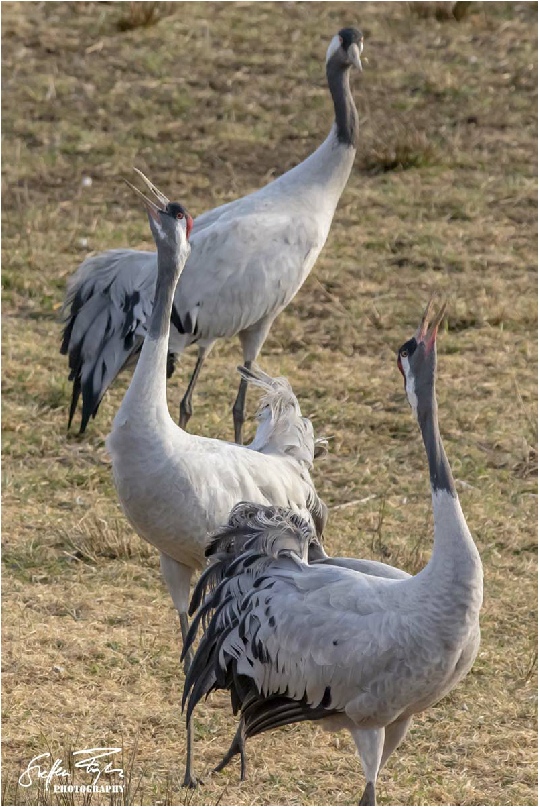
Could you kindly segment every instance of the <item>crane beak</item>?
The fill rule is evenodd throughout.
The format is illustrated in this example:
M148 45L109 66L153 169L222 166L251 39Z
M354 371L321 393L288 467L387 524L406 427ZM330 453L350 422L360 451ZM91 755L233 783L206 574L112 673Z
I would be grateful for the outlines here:
M425 340L425 347L427 352L430 351L435 343L438 329L444 317L447 305L445 301L435 316L431 324Z
M434 299L434 295L432 295L429 300L425 309L419 326L415 334L416 341L420 343L424 341L429 325L429 320L432 312Z
M149 179L138 169L135 167L132 169L136 172L146 185L149 190L156 198L162 207L166 208L170 201Z
M428 302L419 327L416 332L415 337L418 343L424 343L427 352L432 348L435 342L439 326L442 321L447 305L444 301L437 313L433 317L434 299L434 294Z
M357 68L360 71L362 71L362 65L360 56L363 49L363 41L361 41L359 46L355 42L350 45L347 50L347 54L353 66Z
M160 224L160 210L155 203L148 198L137 188L126 179L123 180L132 191L142 200L146 210L153 220L159 224Z

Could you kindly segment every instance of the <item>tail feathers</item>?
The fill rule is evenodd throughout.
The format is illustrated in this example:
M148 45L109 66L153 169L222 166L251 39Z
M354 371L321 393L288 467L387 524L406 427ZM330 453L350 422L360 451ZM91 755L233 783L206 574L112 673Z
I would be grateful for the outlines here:
M112 250L90 258L83 262L69 283L63 310L65 324L60 352L68 357L70 373L69 380L74 382L69 419L70 427L81 392L83 404L80 432L84 432L90 417L95 416L104 393L132 356L140 349L145 333L145 324L151 313L156 279L156 253L127 250Z
M290 456L308 467L312 466L315 453L315 441L313 428L309 419L302 416L298 401L287 379L283 377L273 378L258 368L237 367L244 379L265 391L261 399L257 416L259 423L255 437L249 448L262 453L277 453Z
M81 391L81 383L79 375L75 375L73 379L69 378L73 381L72 394L69 413L68 420L68 430L70 429L76 410Z
M339 711L321 706L310 706L305 699L301 701L295 701L283 695L271 696L265 699L250 681L251 687L238 698L237 690L231 688L231 696L237 704L234 714L241 708L241 718L236 733L228 750L214 771L222 771L237 754L244 756L246 739L267 731L286 725L311 720L319 720L339 713Z
M224 557L230 561L234 560L246 551L264 554L274 558L285 548L295 552L300 557L305 556L307 547L313 536L313 529L301 516L286 508L256 504L248 502L241 502L235 506L231 512L226 527L214 535L206 549L206 556L210 558L215 555Z
M312 489L307 501L307 507L309 511L316 531L316 535L319 540L310 543L309 550L309 562L311 562L311 555L318 547L321 553L320 557L327 557L322 545L322 538L327 523L328 513L328 509L324 502L319 497L316 492Z
M182 703L187 705L188 721L198 701L214 688L231 689L235 672L233 663L245 650L244 637L254 632L254 616L247 610L243 610L245 602L264 580L269 567L278 559L280 563L296 565L306 561L310 544L317 539L311 526L298 515L283 508L241 503L234 508L225 527L214 536L207 549L207 554L211 559L211 565L201 576L196 586L191 600L190 613L198 609L187 636L183 652L184 656L194 644L199 628L203 628L202 637L186 678ZM243 700L236 691L237 704ZM256 652L263 656L262 646Z
M241 502L234 507L230 514L227 525L213 536L206 549L206 555L212 561L200 576L192 595L189 610L190 616L203 607L206 600L212 591L215 597L217 589L226 578L237 573L239 565L252 578L262 567L281 553L286 551L305 559L312 553L316 559L326 556L324 552L315 548L320 546L318 540L311 527L301 516L287 509L245 502ZM323 505L316 496L316 501Z
M227 525L214 535L205 551L211 562L200 578L192 595L190 613L196 612L185 642L184 657L193 646L201 628L202 636L186 677L182 701L188 722L200 700L216 689L230 690L233 713L241 710L245 736L251 736L278 726L302 720L320 718L332 713L325 693L319 704L309 705L305 699L297 701L287 697L285 693L262 697L255 683L265 664L273 662L260 635L263 621L268 618L270 626L272 590L278 578L287 578L290 569L296 569L309 559L313 561L325 557L312 527L298 515L287 509L242 502L232 510ZM254 678L244 672L250 667ZM262 604L265 609L263 613L256 610Z
M187 673L182 698L182 710L186 710L186 723L189 724L193 711L197 704L203 697L207 697L213 689L221 688L228 689L227 666L215 662L220 659L222 647L229 637L230 629L226 630L217 627L221 611L216 611L204 635L206 640L200 644ZM221 606L221 610L226 608L229 603L228 597Z
M264 697L257 693L246 706L242 705L242 718L245 724L245 737L249 738L261 733L286 725L311 720L316 720L338 714L339 710L329 708L322 705L314 706L309 704L306 697L299 701L294 700L283 695Z
M326 456L329 451L329 442L327 438L315 438L314 457L316 459Z

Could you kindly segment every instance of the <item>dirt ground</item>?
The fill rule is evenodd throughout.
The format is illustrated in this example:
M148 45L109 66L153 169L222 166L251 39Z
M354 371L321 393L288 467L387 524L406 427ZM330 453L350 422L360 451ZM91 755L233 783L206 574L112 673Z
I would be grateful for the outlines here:
M317 434L330 438L330 454L314 468L316 486L330 508L326 542L330 553L379 558L413 572L425 565L432 547L432 520L425 454L403 392L394 352L413 333L430 292L437 290L448 298L448 319L439 340L438 398L441 428L465 514L482 556L486 579L481 649L472 673L450 696L416 720L408 737L379 778L381 804L452 805L536 805L537 309L537 8L535 3L461 3L458 22L447 3L2 3L3 109L3 597L2 804L238 804L355 804L364 782L349 736L327 734L311 723L283 729L249 743L249 778L240 785L238 764L209 776L236 728L226 696L213 697L196 712L195 766L205 782L190 793L181 787L185 738L180 706L179 623L160 578L157 553L131 532L117 504L104 441L130 377L126 373L111 390L83 439L65 431L70 394L65 357L60 357L60 309L67 279L86 255L114 246L152 247L145 216L120 180L136 165L195 214L250 192L304 159L325 138L333 116L323 68L327 43L343 25L356 25L365 33L365 70L352 81L362 129L357 159L324 250L307 282L273 327L259 361L267 373L287 375ZM55 795L41 782L25 789L17 781L33 755L49 752L67 765L72 749L117 745L126 775L124 796ZM238 381L239 346L236 340L217 345L198 384L191 428L201 434L232 440L231 408ZM170 385L170 411L176 411L196 354L187 354ZM250 392L248 435L254 434L255 391Z

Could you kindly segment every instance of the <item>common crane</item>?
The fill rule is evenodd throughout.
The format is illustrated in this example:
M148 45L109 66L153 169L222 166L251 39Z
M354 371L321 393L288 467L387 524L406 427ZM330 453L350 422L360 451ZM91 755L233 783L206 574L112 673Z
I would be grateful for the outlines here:
M477 654L480 640L479 615L482 602L482 568L480 558L464 517L439 431L435 387L437 330L445 309L441 308L429 328L430 304L417 331L398 351L398 367L404 377L406 394L421 431L428 460L434 518L434 543L430 561L416 576L387 575L389 567L362 571L329 560L312 564L306 563L306 549L312 530L289 512L266 507L253 514L251 505L239 505L232 514L231 526L209 544L208 555L216 555L220 570L204 574L195 590L193 603L201 603L183 652L188 651L199 626L205 629L186 678L183 700L189 721L198 701L214 689L230 689L233 711L241 711L240 740L279 726L305 720L319 720L328 731L349 730L356 745L367 783L359 804L375 805L375 784L380 770L406 735L413 716L439 701L468 673ZM221 544L241 531L243 537L240 555L220 553ZM228 756L241 748L239 740Z
M296 397L286 379L272 379L259 371L242 368L243 377L264 389L256 435L252 443L244 446L190 434L175 424L168 411L166 395L166 369L171 310L175 288L189 253L188 237L192 226L192 219L182 206L169 200L147 180L147 184L158 200L159 206L133 187L144 202L158 253L158 272L154 304L148 330L130 386L116 415L106 445L112 459L114 481L122 508L136 532L159 550L162 573L180 618L182 638L185 642L188 626L187 615L191 577L194 571L206 565L205 550L209 535L224 523L233 507L243 500L290 507L304 517L321 535L326 515L326 508L317 495L309 472L315 453L315 440L311 422L302 416ZM189 729L185 784L193 784L191 765L192 734Z
M185 428L192 413L192 394L205 359L217 339L239 335L245 368L253 366L275 318L288 304L305 281L325 243L337 204L352 169L358 137L358 116L349 85L350 67L361 69L362 34L354 28L343 28L331 41L326 54L326 75L335 110L335 123L323 144L300 164L260 190L196 217L191 238L191 253L177 289L171 311L169 348L172 358L196 342L199 357L180 407L180 427ZM143 340L155 292L157 258L154 252L116 248L85 260L69 282L64 306L65 324L60 352L67 354L73 387L68 427L72 421L82 391L81 434L96 411L105 392L125 364L136 355ZM233 410L235 441L241 444L247 381L242 377Z

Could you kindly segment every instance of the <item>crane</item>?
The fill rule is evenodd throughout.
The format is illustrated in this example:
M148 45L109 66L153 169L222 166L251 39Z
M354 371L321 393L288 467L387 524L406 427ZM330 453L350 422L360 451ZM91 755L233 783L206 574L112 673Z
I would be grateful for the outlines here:
M185 428L192 413L192 394L204 362L216 340L238 335L242 346L244 366L248 368L255 362L275 318L291 301L308 276L328 236L335 209L349 177L356 151L359 123L349 83L350 68L361 69L362 34L354 28L344 28L330 41L326 57L326 75L335 110L335 121L327 138L307 159L260 190L196 217L191 238L191 253L178 285L171 311L169 374L173 369L173 358L195 342L199 351L196 365L180 407L179 426ZM82 392L81 434L91 417L95 416L104 393L122 368L137 357L145 334L155 292L158 259L154 252L117 248L85 259L69 282L63 310L65 321L61 350L67 356L73 385L68 427L72 421ZM235 440L241 444L248 381L242 376L233 409Z
M463 514L439 430L435 388L437 331L445 310L443 306L428 325L433 302L429 303L415 335L398 350L398 367L404 378L406 395L421 430L428 463L434 519L433 550L428 564L415 576L392 575L384 564L362 570L328 559L312 564L305 561L311 530L286 511L268 507L242 514L241 505L231 514L232 526L213 539L207 554L215 556L221 570L203 575L194 593L193 603L201 603L183 651L188 653L198 627L202 627L202 637L186 678L183 700L188 721L199 699L218 688L230 690L233 709L241 712L240 740L295 721L316 720L328 731L350 730L367 782L359 804L375 805L378 773L405 736L414 715L437 703L470 671L480 643L479 614L482 602L482 567L480 557ZM219 552L223 538L231 544L231 533L241 530L247 535L238 557ZM229 755L241 748L239 741Z
M225 522L231 510L240 500L249 499L262 503L290 507L304 517L321 535L326 518L326 507L317 495L309 473L316 451L312 422L302 416L298 401L286 379L274 379L255 369L242 368L242 377L263 389L258 428L252 444L244 446L190 434L177 426L169 414L166 395L166 369L171 310L175 288L189 254L188 239L193 221L183 206L169 200L148 179L146 184L157 200L157 204L131 185L145 205L158 254L158 272L154 304L147 333L132 380L113 422L106 444L111 457L114 481L122 508L136 533L159 549L161 571L179 615L183 641L188 631L187 614L192 573L206 564L205 549L209 535ZM191 772L192 734L189 728L185 785L194 784Z

